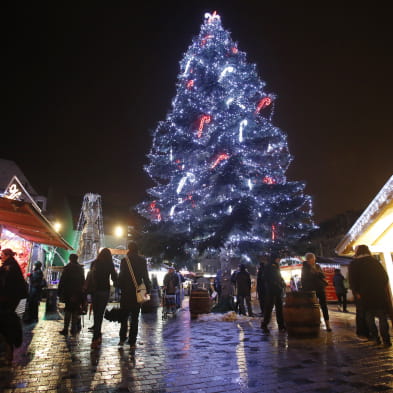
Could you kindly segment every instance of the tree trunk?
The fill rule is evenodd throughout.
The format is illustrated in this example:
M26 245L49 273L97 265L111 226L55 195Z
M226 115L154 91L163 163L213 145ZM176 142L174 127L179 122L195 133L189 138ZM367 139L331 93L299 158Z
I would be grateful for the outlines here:
M221 248L220 256L221 272L222 272L221 279L221 295L217 304L213 307L212 312L223 313L234 310L233 290L233 286L231 282L231 274L230 259L226 250Z

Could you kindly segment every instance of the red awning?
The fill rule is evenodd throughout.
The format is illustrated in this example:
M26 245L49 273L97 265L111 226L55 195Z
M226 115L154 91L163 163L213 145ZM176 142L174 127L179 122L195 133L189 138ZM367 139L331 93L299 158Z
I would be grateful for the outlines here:
M37 243L45 244L71 250L73 249L55 230L51 223L44 217L36 207L29 203L21 201L0 197L0 224L6 229L27 240Z

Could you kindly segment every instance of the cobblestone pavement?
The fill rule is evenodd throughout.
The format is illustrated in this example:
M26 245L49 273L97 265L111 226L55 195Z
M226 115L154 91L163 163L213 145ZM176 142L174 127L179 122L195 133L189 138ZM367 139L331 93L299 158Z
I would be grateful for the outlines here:
M86 320L81 333L76 337L65 338L58 333L63 326L59 315L42 316L38 324L25 326L25 336L23 346L15 351L15 359L12 367L5 366L4 358L0 356L0 392L54 392L58 393L75 392L146 392L153 393L176 392L292 392L393 392L393 350L375 346L368 342L362 344L354 335L354 310L347 314L341 313L332 305L330 310L333 333L328 333L322 329L319 339L288 339L287 334L277 332L276 326L272 323L270 336L264 335L260 328L260 317L242 322L227 322L190 320L187 307L179 311L176 318L170 317L163 322L160 308L156 314L142 314L137 350L117 347L119 324L105 321L103 327L103 344L100 350L90 350L91 334L87 329L93 322Z

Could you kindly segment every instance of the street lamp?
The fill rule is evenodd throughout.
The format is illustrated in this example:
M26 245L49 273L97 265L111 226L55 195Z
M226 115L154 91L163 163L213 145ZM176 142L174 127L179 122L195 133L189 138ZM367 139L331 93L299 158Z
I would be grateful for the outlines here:
M114 230L114 235L118 238L120 238L124 236L124 228L121 226L116 226Z
M62 224L60 222L56 221L53 225L56 232L59 232L61 230L62 226Z

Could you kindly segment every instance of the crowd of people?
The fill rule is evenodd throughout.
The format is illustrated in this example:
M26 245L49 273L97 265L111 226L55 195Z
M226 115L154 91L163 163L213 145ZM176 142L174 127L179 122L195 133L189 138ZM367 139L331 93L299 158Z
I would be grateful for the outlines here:
M348 278L344 277L340 269L335 269L333 283L338 302L338 310L347 313L347 295L348 289L352 289L356 310L356 334L360 339L369 340L387 347L392 345L389 332L388 318L393 321L393 310L388 276L383 266L371 253L367 246L361 244L356 248L354 258L348 268ZM312 253L307 253L303 262L300 279L293 277L288 288L281 275L278 255L272 254L268 260L260 263L257 273L257 280L256 291L262 318L261 328L265 333L269 333L269 325L274 307L278 328L281 332L286 330L283 314L283 303L286 291L314 291L318 300L327 333L332 331L326 297L326 289L328 282L322 269L316 262L316 256ZM233 273L231 280L235 287L236 301L235 309L241 314L246 315L244 301L247 306L248 316L254 315L251 305L251 282L249 273L244 265L240 264L238 270ZM215 288L219 288L219 282L221 278L221 272L218 272L214 282ZM379 322L379 330L375 322L377 318Z
M94 315L94 325L88 329L93 333L91 349L100 348L102 341L102 323L110 295L110 278L113 286L119 289L121 313L119 335L119 345L129 344L131 348L135 348L137 338L139 317L141 306L137 298L137 289L143 283L148 294L151 289L146 260L139 254L136 243L129 242L127 255L121 261L119 274L115 269L110 250L106 248L102 249L92 263L85 280L84 269L78 262L78 256L74 254L69 255L69 262L64 268L58 287L59 299L65 303L63 328L59 333L65 336L77 334L81 329L80 315L86 313L88 296L90 296ZM367 246L361 245L356 249L354 258L348 269L348 280L344 277L339 269L335 270L333 281L340 311L347 312L347 292L349 287L353 292L356 309L356 335L362 339L372 340L377 344L392 346L389 331L388 318L393 319L393 311L388 276L382 265L370 252ZM22 343L22 330L15 311L21 299L28 298L27 322L36 322L38 318L38 309L43 289L46 285L41 262L36 262L29 276L29 288L15 257L15 253L9 249L2 249L0 257L0 332L5 338L7 360L12 360L13 349ZM257 275L256 291L262 316L261 329L268 335L273 309L274 309L279 331L286 330L283 314L283 300L288 289L280 273L280 257L273 253L267 260L260 263ZM325 289L328 284L326 278L313 253L306 253L302 268L301 278L291 283L289 291L314 291L320 306L327 331L331 332ZM251 300L251 277L244 264L240 264L237 271L232 274L231 281L235 289L236 300L235 308L240 314L254 316ZM176 296L176 306L180 308L181 300L178 289L184 278L171 266L164 278L164 292ZM214 279L214 289L220 299L221 293L221 270ZM379 330L374 320L379 319Z

